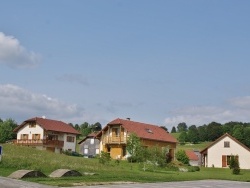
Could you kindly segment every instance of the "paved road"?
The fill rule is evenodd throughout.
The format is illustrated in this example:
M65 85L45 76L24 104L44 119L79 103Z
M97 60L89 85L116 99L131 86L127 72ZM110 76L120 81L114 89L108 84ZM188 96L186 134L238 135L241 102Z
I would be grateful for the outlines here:
M196 181L176 182L154 183L133 184L121 184L107 185L87 186L78 186L72 188L160 188L164 187L177 188L250 188L250 182L241 182L231 181L211 180L202 180L200 181ZM21 180L11 179L10 178L0 177L0 188L55 188L57 187L43 185L35 183L22 181Z

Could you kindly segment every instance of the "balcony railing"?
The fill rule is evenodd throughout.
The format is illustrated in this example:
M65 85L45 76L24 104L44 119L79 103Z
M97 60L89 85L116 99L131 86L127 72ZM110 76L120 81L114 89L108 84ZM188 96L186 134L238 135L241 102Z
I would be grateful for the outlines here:
M127 140L126 137L122 136L121 137L119 136L107 136L103 138L103 143L106 144L117 144L126 143Z
M57 147L61 147L59 148L63 147L64 143L64 141L54 140L48 140L44 139L46 140L40 139L18 139L14 141L15 144L20 145L38 146L46 146Z

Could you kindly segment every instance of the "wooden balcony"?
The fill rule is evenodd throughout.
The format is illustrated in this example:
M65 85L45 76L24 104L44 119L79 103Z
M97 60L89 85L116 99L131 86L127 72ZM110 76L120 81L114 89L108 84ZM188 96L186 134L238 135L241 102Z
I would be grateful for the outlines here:
M31 146L42 146L53 147L57 147L62 148L64 144L64 141L54 140L49 140L37 139L39 140L31 139L19 139L14 141L14 144L18 145Z
M125 144L127 142L127 138L123 136L119 137L121 136L115 136L117 137L113 136L108 136L104 137L102 141L103 141L104 144Z

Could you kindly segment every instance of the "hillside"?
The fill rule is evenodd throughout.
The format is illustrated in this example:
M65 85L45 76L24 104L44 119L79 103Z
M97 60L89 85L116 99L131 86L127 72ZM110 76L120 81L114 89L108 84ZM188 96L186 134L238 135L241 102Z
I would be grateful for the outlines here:
M250 181L250 171L242 171L241 176L234 176L229 169L214 169L202 168L200 172L181 173L172 168L158 168L157 166L153 167L146 166L147 168L145 172L143 169L143 164L135 163L129 163L126 161L121 161L113 160L107 164L104 165L99 163L98 159L89 159L81 157L77 157L67 156L63 154L56 154L51 152L38 150L30 147L17 146L10 144L3 144L3 152L2 161L0 164L0 176L7 176L17 170L23 169L38 170L47 175L57 169L65 168L79 171L80 173L89 172L97 173L95 175L91 176L71 177L54 179L52 178L35 178L25 179L28 181L32 181L45 184L60 186L71 186L77 182L85 185L95 182L115 182L119 181L140 182L150 182L173 181L177 181L198 180L210 178L215 179L222 179L242 181Z

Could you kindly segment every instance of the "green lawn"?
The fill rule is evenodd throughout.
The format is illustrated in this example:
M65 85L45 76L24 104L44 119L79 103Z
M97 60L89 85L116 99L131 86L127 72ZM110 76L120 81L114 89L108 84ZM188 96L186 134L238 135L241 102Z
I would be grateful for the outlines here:
M35 149L30 147L23 147L10 144L3 144L3 152L2 161L0 164L0 176L7 176L16 170L22 169L39 170L47 175L48 175L55 170L61 168L66 168L78 171L82 173L87 172L93 172L97 175L89 176L60 178L30 178L25 180L32 181L44 184L63 186L70 186L75 183L86 184L90 184L94 182L112 182L116 181L141 182L157 182L193 180L210 179L219 179L241 181L246 181L250 182L250 170L241 170L241 175L233 175L229 169L203 168L199 171L193 172L185 172L171 171L166 168L156 168L149 171L143 171L141 164L134 163L132 164L125 161L118 163L114 160L107 165L100 164L98 159L88 159L81 157L73 157Z

